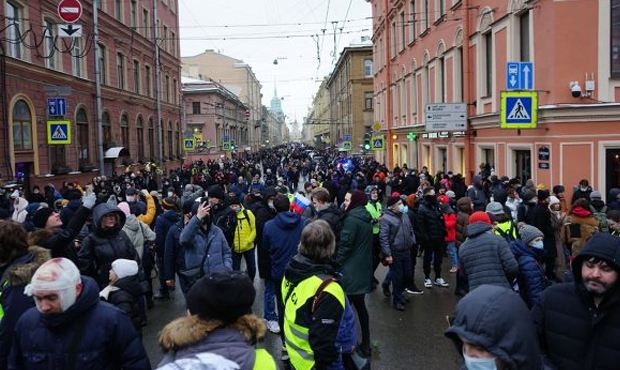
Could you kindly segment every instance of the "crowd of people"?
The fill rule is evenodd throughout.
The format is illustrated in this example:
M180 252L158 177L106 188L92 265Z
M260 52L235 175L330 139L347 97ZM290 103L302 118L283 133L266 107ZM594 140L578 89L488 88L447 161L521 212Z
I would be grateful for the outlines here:
M564 185L548 186L502 177L484 169L467 184L461 174L412 169L405 165L389 169L369 157L353 157L331 150L317 151L291 144L238 157L196 162L168 173L131 169L111 177L99 176L84 184L66 182L59 190L50 183L43 188L0 190L0 369L151 369L277 369L275 357L294 369L370 369L373 354L366 296L379 287L396 311L406 311L412 298L432 289L453 289L460 299L445 335L455 343L467 369L617 369L620 349L616 336L620 328L620 189L612 189L605 199L583 179L568 198ZM165 325L158 340L164 357L158 365L150 362L142 342L142 331L157 300L171 300L177 287L183 294L188 314ZM261 343L268 331L281 337L282 353L269 353ZM423 281L415 281L417 259L422 261ZM262 300L263 313L251 311L256 299ZM256 283L264 285L262 297L256 297Z

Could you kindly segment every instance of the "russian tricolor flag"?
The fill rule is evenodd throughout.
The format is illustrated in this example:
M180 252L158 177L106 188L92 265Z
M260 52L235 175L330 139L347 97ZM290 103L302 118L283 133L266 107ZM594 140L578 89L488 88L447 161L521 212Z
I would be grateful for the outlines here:
M300 193L296 193L292 202L291 203L290 207L290 211L300 214L303 214L304 210L310 205L310 200L301 194Z

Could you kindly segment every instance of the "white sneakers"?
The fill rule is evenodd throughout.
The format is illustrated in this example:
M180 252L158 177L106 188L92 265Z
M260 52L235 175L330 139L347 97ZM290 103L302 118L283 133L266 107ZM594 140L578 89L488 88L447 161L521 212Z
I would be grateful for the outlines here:
M442 278L437 278L434 283L435 285L443 287L449 287L449 284Z
M433 284L431 280L431 279L426 278L428 279L426 279L424 280L424 284L425 288L430 288L428 289L432 288Z
M268 320L270 321L266 321L266 324L267 328L271 333L278 334L280 333L281 329L277 321L275 320Z

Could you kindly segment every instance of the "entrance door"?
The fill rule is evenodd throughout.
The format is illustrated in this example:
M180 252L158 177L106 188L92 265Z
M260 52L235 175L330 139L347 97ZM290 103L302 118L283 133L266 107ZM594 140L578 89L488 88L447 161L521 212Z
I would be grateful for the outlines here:
M445 173L447 172L447 149L445 148L438 148L438 162L439 170Z
M606 190L605 195L609 194L609 190L612 188L620 188L620 148L615 148L611 149L606 149L606 166L605 170L606 178ZM611 201L608 198L607 201Z
M523 185L527 180L531 178L532 173L531 162L531 150L515 150L515 159L516 163L515 168L515 174L516 178L520 179Z
M33 162L21 162L15 164L15 177L17 182L21 184L24 190L24 194L29 195L31 190L30 183L30 177L32 173Z

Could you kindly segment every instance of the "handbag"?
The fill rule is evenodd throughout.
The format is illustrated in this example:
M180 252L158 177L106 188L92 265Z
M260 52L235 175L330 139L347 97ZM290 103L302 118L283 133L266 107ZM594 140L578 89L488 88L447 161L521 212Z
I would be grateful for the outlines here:
M203 267L206 260L208 256L208 246L201 261L200 265L187 269L177 271L177 274L184 279L188 288L192 286L201 278L205 275Z

